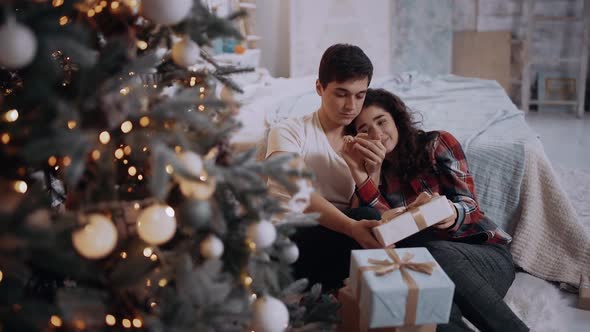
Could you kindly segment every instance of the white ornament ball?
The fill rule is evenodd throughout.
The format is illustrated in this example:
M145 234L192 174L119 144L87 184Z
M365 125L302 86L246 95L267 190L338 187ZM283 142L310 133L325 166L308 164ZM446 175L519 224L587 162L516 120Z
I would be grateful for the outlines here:
M37 40L34 34L30 28L15 21L13 18L7 20L5 24L0 27L0 45L2 45L0 49L0 66L3 66L9 69L19 69L24 67L31 63L36 53L37 47Z
M203 169L203 162L201 157L197 154L191 151L187 151L179 154L179 159L183 165L189 172L192 176L196 177L200 176Z
M256 244L256 248L261 249L266 248L272 245L276 238L276 229L274 225L270 222L265 220L260 221L260 222L249 225L247 232L247 237Z
M290 244L282 249L280 253L280 259L286 263L288 264L292 264L297 261L297 260L299 256L299 250L296 244Z
M193 0L142 0L142 15L146 18L158 24L169 25L174 25L185 19L191 11L193 4Z
M82 228L73 232L72 235L72 242L75 249L84 257L90 259L97 259L104 258L112 252L117 243L117 229L111 220L105 216L100 214L92 214L88 216L88 223Z
M153 245L159 245L167 242L173 237L176 231L177 224L174 210L169 206L156 204L149 207L142 211L138 218L137 229L139 237L146 242Z
M289 322L289 313L284 303L276 298L269 296L265 296L256 300L253 305L253 315L252 330L259 332L281 332L287 329Z
M198 61L200 57L200 50L198 45L188 37L186 37L179 41L174 44L171 51L172 59L177 65L184 67L189 67L195 65Z
M200 244L200 251L202 256L208 259L216 259L221 257L223 253L224 249L224 245L222 241L218 237L214 235L208 235Z

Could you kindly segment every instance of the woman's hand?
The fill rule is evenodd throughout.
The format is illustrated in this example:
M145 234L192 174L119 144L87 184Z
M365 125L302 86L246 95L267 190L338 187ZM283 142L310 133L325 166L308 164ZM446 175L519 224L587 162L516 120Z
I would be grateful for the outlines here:
M374 220L361 220L357 221L353 220L350 224L349 229L349 233L348 235L352 238L358 243L365 249L378 249L383 247L377 240L373 235L372 228L380 225L382 221Z
M349 136L344 136L344 143L343 147L341 151L341 155L345 161L348 166L355 183L359 186L367 180L368 176L364 166L364 161L362 155L355 149L356 141L355 137Z
M355 138L355 143L354 149L363 157L363 166L368 175L372 178L375 183L379 185L379 178L381 167L386 155L386 149L380 140L370 140L368 134L360 133Z
M432 226L435 228L440 229L446 229L451 228L454 224L456 220L457 216L457 211L455 206L452 201L448 200L448 201L451 206L453 211L453 215L446 219Z

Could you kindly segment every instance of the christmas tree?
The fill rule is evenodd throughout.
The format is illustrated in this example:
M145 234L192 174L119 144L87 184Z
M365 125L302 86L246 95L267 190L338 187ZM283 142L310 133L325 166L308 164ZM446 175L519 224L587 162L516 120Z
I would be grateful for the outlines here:
M241 38L231 21L245 14L239 11L226 18L216 17L201 1L185 0L18 0L2 2L0 22L0 128L2 168L0 175L0 331L126 331L130 329L150 331L307 331L330 330L337 319L333 298L322 293L316 284L308 292L306 280L293 281L289 267L298 257L297 247L288 239L297 226L312 224L315 216L302 214L309 175L285 158L256 162L253 151L235 154L227 141L239 124L232 117L237 107L230 101L218 98L223 87L241 92L230 76L253 69L218 65L206 50L212 39L223 37ZM296 195L290 205L281 204L270 196L265 182L268 176Z

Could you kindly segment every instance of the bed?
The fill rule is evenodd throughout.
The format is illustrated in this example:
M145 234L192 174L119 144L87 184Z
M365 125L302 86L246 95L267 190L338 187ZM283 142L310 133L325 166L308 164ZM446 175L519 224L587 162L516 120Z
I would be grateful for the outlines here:
M553 294L557 299L547 300L554 313L552 322L547 322L547 313L543 314L546 322L535 329L541 331L581 331L590 324L590 315L581 314L583 318L568 319L563 307L571 307L574 298L556 290L557 284L576 286L582 273L590 275L590 229L579 220L549 161L535 132L526 124L523 113L517 109L500 85L494 81L448 75L432 77L413 72L374 79L370 86L384 88L397 94L419 115L424 130L442 129L452 133L462 142L469 166L474 176L478 197L483 211L513 236L511 249L515 262L525 273L519 274L508 296L507 300L522 317L532 327L536 318L531 312L535 299L528 295ZM267 130L286 118L300 116L316 111L321 99L315 92L315 76L289 79L272 78L263 70L259 70L239 79L246 92L237 98L242 104L239 116L243 126L232 140L235 149L257 148L259 157L264 155Z

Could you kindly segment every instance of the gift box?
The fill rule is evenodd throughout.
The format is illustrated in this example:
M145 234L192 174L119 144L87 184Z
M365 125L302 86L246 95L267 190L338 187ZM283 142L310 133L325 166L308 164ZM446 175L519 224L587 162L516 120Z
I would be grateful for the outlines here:
M338 293L338 300L341 302L340 315L342 319L338 327L338 332L357 332L361 329L359 320L360 318L359 306L354 297L350 287L342 287ZM435 332L437 324L428 324L426 325L407 326L397 327L389 327L368 329L368 332Z
M454 284L434 259L426 248L413 248L395 249L388 248L368 250L352 250L350 272L348 285L359 308L359 325L361 330L375 328L432 324L443 324L448 323L455 288Z
M590 276L588 276L582 275L581 277L579 291L578 308L586 310L590 310Z
M382 224L373 228L373 233L380 243L385 247L389 246L405 238L454 215L454 211L445 196L432 196L423 191L414 202L406 207L400 207L386 211L382 216Z

